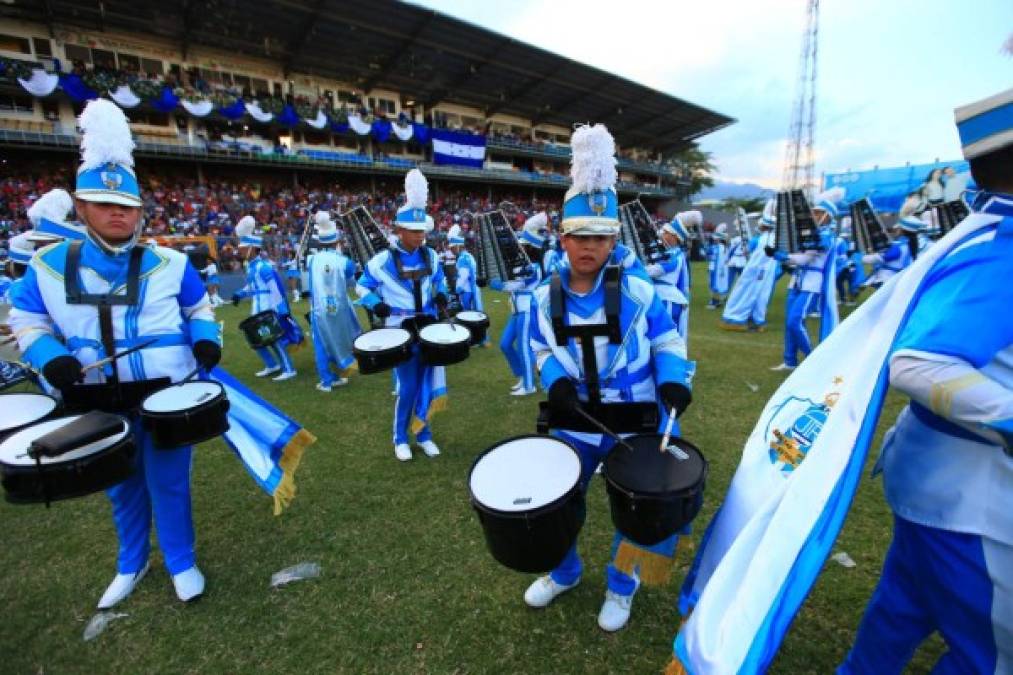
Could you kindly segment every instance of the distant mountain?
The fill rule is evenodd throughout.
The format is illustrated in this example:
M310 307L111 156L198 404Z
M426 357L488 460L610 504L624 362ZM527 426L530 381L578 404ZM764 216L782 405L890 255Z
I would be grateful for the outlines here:
M750 183L716 182L714 186L706 188L693 197L693 202L709 200L718 201L731 198L741 199L758 198L769 195L771 190L756 184Z

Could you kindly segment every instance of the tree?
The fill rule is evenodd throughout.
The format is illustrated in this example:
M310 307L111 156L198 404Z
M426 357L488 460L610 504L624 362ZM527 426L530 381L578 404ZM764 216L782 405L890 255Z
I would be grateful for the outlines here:
M718 208L721 210L734 213L740 207L747 213L761 212L766 202L765 198L760 197L758 198L728 198L719 202Z
M690 180L689 196L696 194L706 187L713 186L714 180L712 174L718 169L712 161L712 153L700 150L699 146L693 145L690 147L665 157L663 161L672 165L676 172L685 176Z

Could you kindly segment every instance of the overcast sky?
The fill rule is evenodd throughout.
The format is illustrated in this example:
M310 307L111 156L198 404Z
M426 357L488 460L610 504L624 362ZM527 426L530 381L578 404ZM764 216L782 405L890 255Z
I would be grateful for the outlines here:
M614 73L736 118L736 125L702 138L701 147L714 153L720 181L755 182L774 189L779 186L805 12L805 0L624 0L620 2L574 2L570 0L415 0L420 4ZM1003 52L1003 45L1013 34L1013 0L823 0L820 13L816 143L817 173L960 158L960 147L953 123L952 108L1013 87L1013 57Z

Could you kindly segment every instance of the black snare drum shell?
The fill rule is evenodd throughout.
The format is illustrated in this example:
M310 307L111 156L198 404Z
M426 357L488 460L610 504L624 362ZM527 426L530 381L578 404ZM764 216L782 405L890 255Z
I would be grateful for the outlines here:
M13 466L0 463L0 482L4 488L6 502L17 504L44 503L48 496L49 502L84 496L105 490L129 478L135 471L134 454L136 449L132 433L128 435L118 443L97 453L64 464L44 466L41 476L34 465L24 466Z
M447 366L462 362L470 356L470 348L472 341L469 332L469 339L455 344L441 344L419 340L421 357L424 364L432 366ZM469 330L459 325L458 330Z
M411 343L384 350L363 350L353 347L353 353L358 365L359 373L364 375L377 373L392 369L411 358Z
M635 543L645 546L655 545L680 531L696 517L702 505L707 468L707 463L698 449L683 439L673 437L669 442L690 455L689 459L680 461L670 453L659 451L661 436L654 434L642 434L625 439L636 448L632 453L625 447L617 444L605 460L603 470L613 523L621 534Z
M230 427L227 417L229 406L228 399L223 395L194 409L165 413L150 412L142 409L141 416L143 426L151 435L153 446L160 450L169 450L192 445L212 439L225 433Z

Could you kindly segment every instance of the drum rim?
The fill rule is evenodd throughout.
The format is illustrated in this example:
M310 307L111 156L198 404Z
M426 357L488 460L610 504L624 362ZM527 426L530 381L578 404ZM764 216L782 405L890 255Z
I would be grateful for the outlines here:
M483 513L506 519L530 519L538 517L549 511L554 510L571 499L574 492L581 493L580 484L580 471L573 486L553 501L531 510L525 511L504 511L492 508L479 501L473 492L471 478L476 466L483 457L498 447L514 441L530 438L547 439L560 442L571 450L575 454L580 466L580 454L574 446L565 440L547 434L529 433L512 436L501 440L479 453L472 462L467 475L467 489L472 506Z
M634 492L629 488L617 482L608 472L608 460L612 453L620 449L618 442L602 462L601 474L605 481L606 486L617 490L632 500L640 500L665 501L702 491L704 485L709 472L709 464L706 458L697 446L681 437L672 436L670 442L678 442L679 446L685 445L684 450L692 450L700 456L702 463L702 469L700 479L697 484L678 490L673 490L662 492ZM640 437L662 437L659 433L642 433L629 436L624 440Z
M217 404L224 398L226 398L226 393L224 385L220 382L213 380L198 380L193 382L173 383L163 388L150 393L143 399L139 408L139 412L142 416L150 418L163 417L171 417L178 416L185 411L191 414ZM192 408L180 409L173 411L154 411L146 409L145 404L150 398L167 390L172 387L180 387L189 384L201 384L216 385L218 389L218 394L206 401Z
M353 352L369 355L376 355L385 354L394 351L403 350L410 347L413 341L412 333L406 329L394 326L396 327L382 327L363 332L354 338L352 342ZM376 331L399 331L405 334L407 338L405 341L379 350L365 349L356 345L360 339Z
M129 420L121 415L117 415L125 425L125 432L118 440L107 446L85 455L68 459L62 459L64 455L54 458L47 458L42 461L43 472L50 469L61 468L103 456L113 449L117 449L127 443L134 446L134 454L137 448L135 434ZM9 463L0 458L0 474L5 475L39 471L37 465L33 462L18 464ZM49 423L58 420L72 417L77 419L84 414L72 414L70 415L63 415L39 422L38 424ZM35 425L30 425L3 439L0 445L4 444L14 436L27 430ZM64 454L66 455L76 452L81 448L76 448Z
M0 427L0 433L4 436L15 433L25 427L45 421L50 416L60 408L60 401L53 396L40 392L6 392L0 391L0 397L13 396L26 396L47 398L53 403L53 407L42 416L32 421L10 427Z

